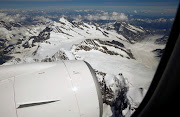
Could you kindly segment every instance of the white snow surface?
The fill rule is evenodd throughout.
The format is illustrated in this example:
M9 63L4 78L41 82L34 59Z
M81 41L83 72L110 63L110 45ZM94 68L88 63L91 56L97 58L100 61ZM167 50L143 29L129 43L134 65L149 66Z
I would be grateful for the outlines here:
M131 50L131 51L138 62L146 66L147 67L151 68L155 70L156 69L159 62L155 56L156 56L152 51L156 49L161 49L165 48L165 45L161 45L157 44L154 43L156 39L161 38L164 36L162 35L150 35L146 37L145 38L143 41L135 43L136 44L130 45L128 43L124 43L127 48Z
M136 32L137 34L137 30L139 32L145 33L143 32L145 31L132 25L128 24L130 30Z
M108 74L112 74L116 75L120 73L123 73L124 77L127 78L128 81L131 86L138 87L142 87L146 89L148 89L149 84L151 81L154 74L154 70L149 68L142 64L141 64L135 60L128 59L113 55L114 56L111 56L95 50L89 51L82 51L84 50L74 53L75 54L81 57L79 60L84 60L88 62L93 68L97 70L102 71Z
M103 113L102 117L111 117L113 114L111 110L111 107L108 105L104 103L103 106Z

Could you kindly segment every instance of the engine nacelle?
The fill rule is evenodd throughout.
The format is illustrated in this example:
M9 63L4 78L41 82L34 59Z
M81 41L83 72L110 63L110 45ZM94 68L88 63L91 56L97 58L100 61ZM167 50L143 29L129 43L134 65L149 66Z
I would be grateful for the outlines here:
M102 99L100 90L99 85L96 78L92 68L91 69L90 65L82 61L60 61L62 62L48 63L34 63L30 64L10 65L0 67L0 117L102 117Z

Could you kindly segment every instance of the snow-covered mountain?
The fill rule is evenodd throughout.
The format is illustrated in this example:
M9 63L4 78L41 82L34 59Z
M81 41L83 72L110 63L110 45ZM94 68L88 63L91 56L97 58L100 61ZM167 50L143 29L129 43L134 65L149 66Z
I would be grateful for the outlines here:
M4 22L1 22L0 27L1 32L4 32L0 36L0 54L1 63L5 63L2 65L17 64L21 63L44 62L50 62L64 60L83 60L89 63L93 68L95 72L99 82L101 86L101 91L103 95L104 107L104 116L115 116L119 115L130 116L133 111L137 108L144 96L146 92L153 77L158 61L155 54L152 50L159 49L163 49L164 45L155 43L156 39L162 38L162 35L146 36L146 30L141 27L131 25L127 23L123 22L116 22L109 26L111 28L103 28L97 24L93 23L86 23L82 21L69 21L67 18L63 17L57 22L52 22L46 25L40 24L29 26L25 26L12 24L8 24Z
M146 29L145 31L142 27L138 26L135 26L128 24L125 22L117 22L114 24L114 28L119 34L123 34L126 38L127 39L131 42L143 39L143 38L146 33Z

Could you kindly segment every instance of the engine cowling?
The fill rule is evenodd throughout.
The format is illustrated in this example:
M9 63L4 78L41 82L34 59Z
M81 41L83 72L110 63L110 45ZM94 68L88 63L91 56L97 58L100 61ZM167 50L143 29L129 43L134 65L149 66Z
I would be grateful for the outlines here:
M63 117L102 117L102 101L101 94L98 82L93 70L90 65L82 61L60 61L62 62L48 63L34 63L30 64L10 65L0 67L0 116L3 117Z

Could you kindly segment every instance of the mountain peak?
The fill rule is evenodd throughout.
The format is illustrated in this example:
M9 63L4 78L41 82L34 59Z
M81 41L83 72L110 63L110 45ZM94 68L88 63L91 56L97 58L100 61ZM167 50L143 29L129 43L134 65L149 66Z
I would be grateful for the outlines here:
M64 16L63 16L58 20L62 23L66 23L69 22L68 19Z

